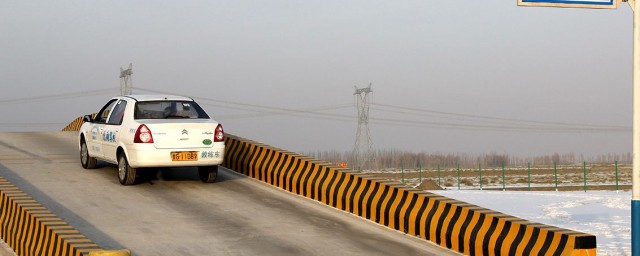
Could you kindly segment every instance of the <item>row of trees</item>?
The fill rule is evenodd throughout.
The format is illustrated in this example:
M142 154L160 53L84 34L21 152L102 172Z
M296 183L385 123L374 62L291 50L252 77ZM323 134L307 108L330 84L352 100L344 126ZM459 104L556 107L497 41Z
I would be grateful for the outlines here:
M375 168L397 168L401 166L408 168L434 166L438 164L443 168L454 168L459 164L464 167L476 166L479 164L489 167L497 167L503 164L508 165L525 165L530 162L533 165L553 165L554 163L561 164L572 164L585 162L594 163L612 163L616 161L623 164L627 163L631 163L631 154L614 154L614 153L591 156L578 155L574 153L566 153L562 154L556 153L546 155L530 157L523 157L506 154L490 153L477 154L467 153L433 153L419 152L419 153L395 149L375 150ZM317 151L315 152L306 152L305 154L327 162L338 163L345 163L349 166L352 166L352 152L324 151Z

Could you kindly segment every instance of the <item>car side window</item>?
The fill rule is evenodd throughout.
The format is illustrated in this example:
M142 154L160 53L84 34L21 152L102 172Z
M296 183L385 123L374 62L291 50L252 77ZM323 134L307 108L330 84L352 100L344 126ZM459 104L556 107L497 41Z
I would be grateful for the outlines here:
M123 100L119 100L116 104L111 112L112 113L108 120L107 124L114 125L118 125L122 124L123 117L124 115L124 111L126 107L127 103L127 101Z
M114 99L110 101L100 110L96 116L96 118L94 119L96 123L106 123L108 117L113 107L117 100L115 99Z

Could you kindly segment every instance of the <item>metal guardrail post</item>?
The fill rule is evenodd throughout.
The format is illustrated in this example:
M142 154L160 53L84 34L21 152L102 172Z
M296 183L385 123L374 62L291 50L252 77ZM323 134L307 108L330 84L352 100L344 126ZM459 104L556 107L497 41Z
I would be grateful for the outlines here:
M402 180L403 185L404 183L404 166L402 161L401 166L402 179L401 177Z
M480 180L480 190L483 190L482 183L482 170L480 162L478 165L479 167L479 172L480 178L479 176Z
M438 185L441 186L441 176L440 169L440 165L438 162L437 172L438 170Z
M633 11L633 109L632 113L633 117L633 132L632 139L633 149L632 154L633 158L632 185L631 218L631 235L632 255L636 256L640 256L640 0L628 1Z
M618 162L616 159L615 164L615 168L616 184L616 193L619 193L619 188L618 184L619 186L618 171Z
M458 186L458 190L460 190L460 165L458 162L457 167L457 174Z
M503 183L502 181L503 185L503 191L506 191L505 176L505 164L503 160L502 165L502 177Z
M528 167L528 190L531 191L531 173L530 164L529 162L527 163Z
M555 184L555 191L558 191L558 185L557 170L557 163L558 162L554 161L554 168Z
M584 176L583 175L584 179L583 177L584 185L584 190L586 193L587 189L586 173L586 162L587 161L583 162L583 170Z
M419 185L422 184L422 168L420 164L418 165L419 171Z

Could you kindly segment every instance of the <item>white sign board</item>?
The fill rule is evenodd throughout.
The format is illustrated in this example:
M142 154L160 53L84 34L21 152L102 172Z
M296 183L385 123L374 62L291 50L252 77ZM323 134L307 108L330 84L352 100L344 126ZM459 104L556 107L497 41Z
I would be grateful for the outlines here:
M523 6L535 6L558 7L586 8L605 8L614 9L618 7L619 0L518 0L518 5Z

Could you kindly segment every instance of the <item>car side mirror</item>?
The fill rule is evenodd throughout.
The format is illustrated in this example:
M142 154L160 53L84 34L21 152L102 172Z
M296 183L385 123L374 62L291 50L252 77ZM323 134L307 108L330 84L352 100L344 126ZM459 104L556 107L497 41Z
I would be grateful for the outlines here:
M85 122L89 122L92 123L93 121L93 119L91 115L86 115L83 117L83 121Z

